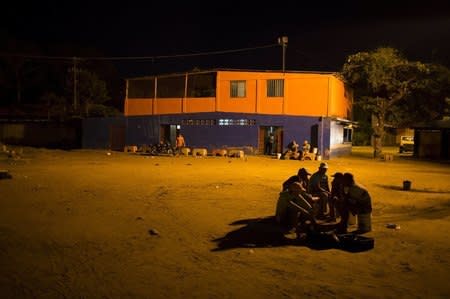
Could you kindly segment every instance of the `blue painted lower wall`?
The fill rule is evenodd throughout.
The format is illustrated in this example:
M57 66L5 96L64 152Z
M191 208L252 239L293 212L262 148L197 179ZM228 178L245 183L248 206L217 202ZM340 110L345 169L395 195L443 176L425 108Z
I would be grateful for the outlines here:
M179 125L188 147L206 147L209 151L215 148L251 146L258 149L260 131L260 127L279 127L282 131L282 145L284 149L291 140L295 140L301 144L303 140L307 140L322 153L331 153L328 158L334 156L330 148L331 132L329 118L302 116L291 116L269 115L214 112L216 113L202 113L167 115L134 117L102 118L96 118L86 119L83 123L83 148L108 148L111 143L111 127L121 125L125 128L124 142L128 145L138 145L158 143L162 137L161 126ZM246 125L223 125L224 120L241 121ZM348 152L352 151L350 146ZM340 149L339 154L343 154Z

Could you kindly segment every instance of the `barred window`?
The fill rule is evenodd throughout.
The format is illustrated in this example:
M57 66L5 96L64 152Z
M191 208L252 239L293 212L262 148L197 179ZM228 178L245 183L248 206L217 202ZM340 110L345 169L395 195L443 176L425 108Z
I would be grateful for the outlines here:
M246 95L246 81L244 80L234 80L230 82L230 97L245 97Z
M185 119L183 120L182 121L182 125L202 125L207 126L216 125L216 120L210 119L194 119L196 120L190 119Z
M284 79L269 79L271 80L267 80L267 97L280 97L284 96Z
M236 126L240 126L255 125L256 123L256 121L255 120L243 119L219 119L218 121L218 125L221 126L229 126L233 125Z

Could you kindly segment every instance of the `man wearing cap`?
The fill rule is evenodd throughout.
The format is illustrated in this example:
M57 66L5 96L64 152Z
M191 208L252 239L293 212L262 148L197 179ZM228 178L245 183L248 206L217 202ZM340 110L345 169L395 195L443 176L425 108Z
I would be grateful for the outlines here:
M282 185L282 191L287 190L290 185L295 182L299 182L306 191L308 190L309 181L309 177L311 174L304 168L300 168L298 171L297 175L294 175L288 178Z
M328 169L328 164L323 162L319 166L318 170L311 176L309 184L309 193L315 196L319 197L319 209L317 217L320 218L326 218L326 215L328 203L328 199L330 195L330 191L328 177L326 173Z

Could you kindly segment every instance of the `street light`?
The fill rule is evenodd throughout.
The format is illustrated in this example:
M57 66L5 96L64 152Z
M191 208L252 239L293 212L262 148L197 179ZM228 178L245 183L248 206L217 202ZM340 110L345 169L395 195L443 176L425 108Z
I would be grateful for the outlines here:
M282 66L283 74L285 71L285 54L288 41L288 37L287 36L283 36L278 38L278 44L282 46Z

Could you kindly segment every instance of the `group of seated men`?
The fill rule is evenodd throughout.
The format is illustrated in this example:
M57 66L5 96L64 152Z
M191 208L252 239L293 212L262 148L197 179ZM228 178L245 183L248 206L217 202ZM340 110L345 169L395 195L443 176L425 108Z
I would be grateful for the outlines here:
M321 163L317 171L312 175L304 168L300 168L297 175L292 176L282 183L282 187L276 207L276 221L290 229L295 229L298 237L306 231L317 228L320 221L325 222L334 222L336 233L347 233L349 218L350 214L358 216L358 229L352 233L362 234L371 230L371 215L372 209L371 198L367 190L361 185L356 183L352 174L337 172L332 175L333 179L330 189L327 172L328 168L327 163Z
M287 149L282 153L281 159L287 159L302 160L307 156L311 149L311 147L308 141L306 140L305 139L302 146L300 150L300 145L295 141L297 140L293 140L287 145Z

